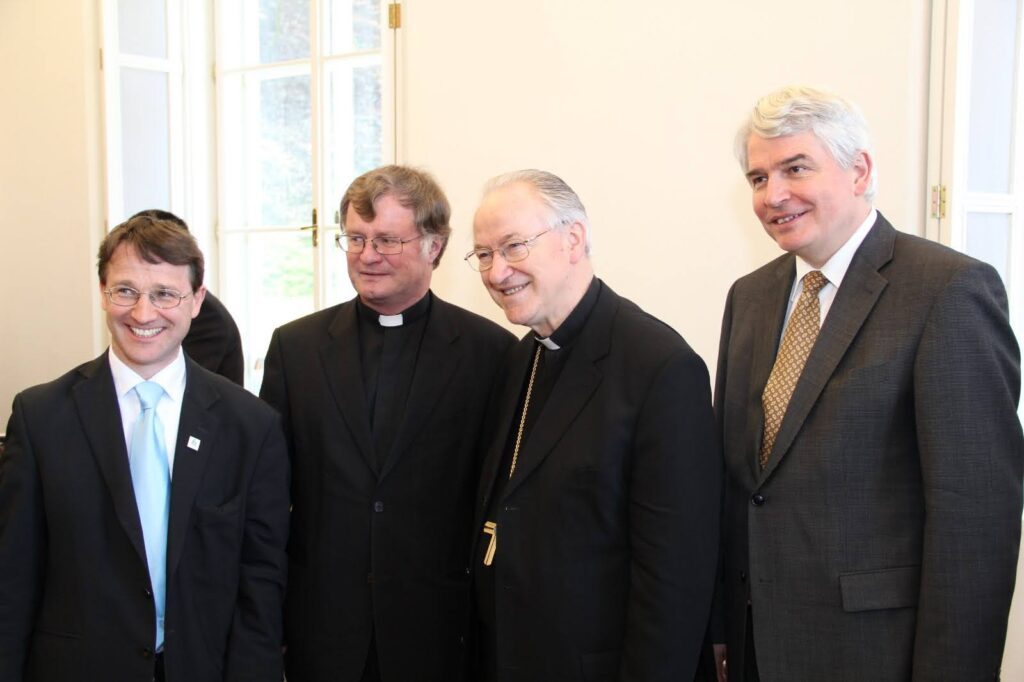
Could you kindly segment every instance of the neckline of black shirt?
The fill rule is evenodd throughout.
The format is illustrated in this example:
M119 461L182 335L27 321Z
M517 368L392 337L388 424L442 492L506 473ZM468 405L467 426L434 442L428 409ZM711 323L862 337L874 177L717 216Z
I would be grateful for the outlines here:
M399 313L403 319L403 325L408 324L422 317L428 312L432 296L431 292L428 290L424 296L413 304ZM377 326L381 326L378 319L383 315L364 302L358 295L356 299L357 316L362 321Z
M559 347L555 352L566 349L571 346L582 330L597 301L601 286L601 282L597 277L593 277L584 295L566 319L548 338ZM539 341L540 337L535 334L535 340ZM546 351L553 351L545 346Z
M402 311L403 325L386 327L379 323L379 313L357 298L357 342L365 400L379 466L381 466L389 453L392 440L404 417L406 404L418 361L418 357L432 301L432 294L428 291L420 300Z
M602 286L600 280L594 277L583 296L566 319L552 334L550 339L559 346L558 351L547 348L534 336L535 349L540 346L541 351L522 434L520 446L520 455L528 445L532 428L536 423L557 383L574 345L581 334L598 300ZM514 419L499 472L498 482L495 487L495 501L503 490L508 478L515 442L517 437L532 366L531 360L523 379Z

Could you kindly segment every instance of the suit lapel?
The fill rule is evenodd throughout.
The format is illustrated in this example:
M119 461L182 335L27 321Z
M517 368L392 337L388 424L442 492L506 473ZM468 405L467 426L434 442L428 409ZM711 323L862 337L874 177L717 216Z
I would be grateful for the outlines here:
M855 254L794 390L778 433L764 476L770 476L790 447L822 391L887 285L887 281L878 270L891 260L895 241L895 229L880 214L875 224Z
M173 576L181 556L194 502L202 481L204 472L210 459L218 456L215 441L218 431L218 417L210 408L219 398L217 391L195 362L187 358L186 383L176 440L171 492L167 558L168 576ZM200 441L195 449L188 446L192 437Z
M516 472L504 491L504 498L514 492L546 458L564 436L569 426L587 403L601 381L602 374L596 365L597 361L607 355L610 343L610 329L620 299L605 285L595 306L581 332L542 412L531 429L530 440L521 446Z
M489 441L482 469L478 499L482 501L489 498L498 475L507 475L507 471L503 472L498 471L515 417L523 382L532 361L535 345L533 333L528 333L510 351L504 373L499 380L501 384L494 400L494 414L488 418L488 425L493 426L492 436ZM483 523L483 516L487 511L485 503L479 512L480 521L479 525Z
M72 389L73 398L85 433L94 457L110 492L117 518L124 529L142 562L146 563L145 547L132 482L118 399L115 390L107 354L105 353L81 370L85 378Z
M325 369L327 381L335 401L362 457L371 471L378 472L371 433L368 408L364 393L358 341L358 329L356 307L354 300L340 306L337 315L328 330L330 339L320 350L321 361Z
M406 451L420 430L426 418L437 404L455 374L460 358L457 348L459 334L448 312L447 305L435 296L433 300L416 362L415 372L406 403L405 413L390 450L386 457L381 474L382 478L393 468L401 453Z

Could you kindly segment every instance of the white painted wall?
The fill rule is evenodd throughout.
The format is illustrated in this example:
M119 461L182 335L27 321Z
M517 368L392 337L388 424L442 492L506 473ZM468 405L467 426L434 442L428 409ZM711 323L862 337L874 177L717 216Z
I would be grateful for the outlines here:
M103 230L103 197L100 132L99 48L96 4L90 0L0 0L0 60L3 76L0 97L0 292L0 430L4 429L16 391L53 378L97 354L104 342L93 259Z
M555 171L579 192L594 223L597 273L613 287L680 331L714 369L722 309L729 284L779 253L749 209L749 191L731 151L735 130L758 96L789 82L805 82L838 91L860 104L874 127L882 182L878 205L894 224L909 232L923 234L929 20L926 3L873 0L857 3L815 3L804 0L699 4L659 0L643 3L528 0L498 4L467 0L409 0L404 7L401 160L427 167L439 176L455 206L453 257L470 249L472 216L483 180L497 173L525 166ZM500 320L501 315L468 267L449 255L436 274L436 289L448 298Z
M749 210L749 193L731 153L734 130L757 96L788 82L805 82L838 91L861 105L874 130L881 184L878 206L899 228L923 234L929 2L870 0L853 3L776 0L772 2L681 3L674 0L629 3L606 0L405 0L401 39L400 161L427 167L438 175L453 202L455 235L448 257L435 274L435 289L447 299L503 321L473 272L458 258L471 246L470 226L481 183L493 174L522 167L541 167L561 174L581 195L595 226L597 271L611 286L679 330L714 369L722 305L730 283L778 253ZM0 93L0 281L6 294L0 303L0 424L5 423L15 391L51 378L96 354L105 344L93 269L95 247L104 229L96 0L0 0L0 63L4 64L4 86ZM1003 679L1024 679L1024 614L1019 606L1012 617Z

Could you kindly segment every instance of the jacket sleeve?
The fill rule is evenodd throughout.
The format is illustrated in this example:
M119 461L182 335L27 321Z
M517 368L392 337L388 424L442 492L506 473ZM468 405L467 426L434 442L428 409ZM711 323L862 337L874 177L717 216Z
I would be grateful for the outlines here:
M694 678L706 630L717 563L721 463L712 410L708 372L702 360L690 350L675 353L656 375L639 414L633 446L629 500L631 563L626 632L620 674L622 682L675 681Z
M723 481L720 504L720 511L722 519L714 593L708 633L710 641L716 644L724 644L726 640L726 610L724 565L727 527L724 510L728 509L727 498L729 486L725 483L724 456L722 465L723 473ZM724 395L727 383L729 347L732 323L732 304L735 285L729 291L726 301L719 342L719 350L715 382L714 399L714 409L716 421L716 434L723 449L725 444L724 431Z
M283 641L283 605L287 567L285 551L289 524L289 471L287 455L279 418L275 416L267 430L247 491L237 600L227 654L224 679L235 682L258 680L279 682L283 675L282 645Z
M1016 410L1020 388L1020 354L1008 321L1006 293L994 269L974 261L957 272L937 298L930 313L914 365L914 408L925 504L925 519L917 625L914 646L913 680L964 679L998 679L1016 570L1021 520L1024 441Z
M45 573L46 538L44 513L38 472L21 396L14 400L13 412L7 428L7 439L0 461L0 682L21 682L34 621L42 590L42 577Z

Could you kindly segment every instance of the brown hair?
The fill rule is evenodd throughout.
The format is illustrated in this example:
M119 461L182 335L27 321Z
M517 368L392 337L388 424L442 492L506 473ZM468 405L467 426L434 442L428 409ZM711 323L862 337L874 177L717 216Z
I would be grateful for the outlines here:
M444 193L434 178L427 172L405 166L387 165L365 173L353 181L342 198L340 206L340 223L344 231L346 212L350 205L362 219L372 221L376 216L374 202L385 196L394 196L401 205L413 211L415 224L420 234L438 239L441 247L432 267L437 267L445 250L451 232L450 221L450 205Z
M98 250L97 267L100 283L105 285L107 266L117 248L123 244L133 248L140 258L151 264L165 263L188 266L190 283L194 293L203 284L204 268L203 256L193 236L172 220L153 217L149 215L136 215L114 228L103 240Z

